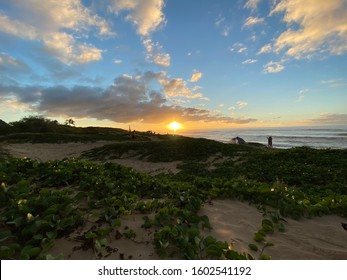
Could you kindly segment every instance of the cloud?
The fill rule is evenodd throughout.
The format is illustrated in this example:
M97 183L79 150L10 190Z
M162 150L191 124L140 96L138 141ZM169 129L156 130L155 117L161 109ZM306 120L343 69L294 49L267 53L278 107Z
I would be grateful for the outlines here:
M258 55L264 53L268 53L272 51L272 47L271 44L266 44L268 45L265 45L261 48L257 54Z
M259 18L251 16L247 18L243 26L245 28L249 28L253 26L264 22L264 18Z
M208 122L215 121L229 123L249 123L255 121L255 119L239 118L232 118L217 114L208 110L169 104L164 92L160 90L152 90L151 84L158 81L163 78L163 72L146 72L135 76L127 75L121 75L115 78L113 84L105 88L99 87L92 87L76 85L72 87L60 86L49 87L21 86L6 86L0 85L0 100L6 99L14 102L18 105L29 106L32 111L54 117L93 118L100 120L109 120L121 123L137 122L152 123L159 123L166 122L174 117L182 121L201 121Z
M179 96L192 99L198 98L202 98L202 94L198 93L194 93L186 84L184 80L180 78L176 78L170 79L167 77L165 77L158 80L163 87L163 91L166 95L168 97L177 97Z
M283 71L285 68L286 67L279 62L275 62L271 61L265 65L264 68L263 72L266 73L275 73Z
M102 57L102 50L96 48L90 45L84 44L80 44L76 43L74 37L66 33L58 32L56 33L52 33L45 37L44 42L45 48L48 52L53 54L61 61L66 64L79 63L87 63L100 60Z
M340 87L346 85L346 82L342 79L341 78L339 79L323 80L322 80L319 82L333 88L336 87Z
M19 8L24 10L29 14L25 18L25 22L29 23L34 26L40 33L45 32L55 32L61 29L68 29L80 32L87 30L92 27L98 28L98 35L114 35L106 21L92 12L93 11L83 5L80 0L60 0L62 1L48 0L44 1L38 0L28 0L24 1L14 1Z
M146 56L147 60L156 64L157 65L164 67L169 67L170 65L170 54L166 53L163 52L162 47L159 43L155 43L149 38L147 38L143 40L143 44L145 48L146 52Z
M244 61L243 60L242 64L251 64L257 62L257 60L253 59L248 59Z
M227 37L229 36L231 31L231 27L229 26L224 26L222 33L222 36Z
M247 47L243 47L241 48L236 52L241 53L242 53L246 51L247 51Z
M311 90L307 89L302 89L299 91L299 95L297 99L297 102L301 102L305 97L308 92Z
M121 64L122 62L122 60L120 59L115 59L114 62L116 64Z
M244 8L251 9L252 11L253 12L257 11L258 5L260 1L261 0L249 0L245 3Z
M105 20L101 18L83 5L80 0L65 0L59 1L49 0L45 1L35 0L28 0L24 1L14 1L10 4L12 9L18 9L18 13L25 14L20 20L16 19L12 19L0 12L0 31L25 40L42 42L45 50L54 55L65 64L78 63L87 63L93 61L100 60L102 51L93 46L78 42L85 37L87 37L88 33L94 28L98 29L97 36L107 36L114 35L110 28ZM78 37L74 34L78 33Z
M111 3L110 9L117 14L123 11L128 11L126 18L129 21L137 27L137 33L142 36L147 36L151 33L159 28L165 21L165 16L162 11L164 7L164 0L112 0Z
M225 17L224 17L221 15L219 15L215 22L215 25L218 26L223 22L225 21Z
M191 77L190 82L196 82L201 79L202 75L203 74L199 71L195 70Z
M238 105L240 109L245 107L248 106L248 103L243 101L238 101L237 104Z
M0 32L6 33L23 39L34 40L38 38L39 36L36 30L36 28L30 25L24 23L17 20L11 20L8 16L3 14L0 11Z
M274 51L279 52L285 50L287 55L298 59L305 58L310 58L315 55L322 55L322 53L327 53L337 55L341 55L347 51L347 26L346 22L347 14L347 6L345 0L337 0L321 1L317 5L317 1L307 0L282 0L274 7L270 14L280 13L284 13L283 20L288 24L288 29L279 36L275 41L273 48Z
M0 73L7 74L12 73L10 74L28 73L30 72L30 68L26 63L11 56L4 52L0 52Z
M321 113L318 117L308 120L310 121L314 124L325 125L346 125L347 123L347 114L337 114L325 113Z

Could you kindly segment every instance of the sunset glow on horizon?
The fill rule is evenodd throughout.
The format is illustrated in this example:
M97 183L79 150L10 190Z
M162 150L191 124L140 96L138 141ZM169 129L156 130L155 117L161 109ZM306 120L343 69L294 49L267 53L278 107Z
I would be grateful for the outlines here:
M126 128L131 125L135 130L164 132L178 130L185 131L195 129L336 125L347 125L347 9L346 0L240 0L236 1L224 0L209 1L161 0L142 1L138 0L72 0L52 1L27 0L23 1L0 1L0 118L6 122L16 121L25 116L38 114L62 122L70 118L74 120L77 126L102 126ZM183 126L175 128L166 124L177 119Z

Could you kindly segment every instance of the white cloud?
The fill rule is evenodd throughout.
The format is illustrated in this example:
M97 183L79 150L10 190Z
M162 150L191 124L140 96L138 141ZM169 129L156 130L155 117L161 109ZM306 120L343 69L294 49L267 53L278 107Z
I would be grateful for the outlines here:
M35 40L39 37L35 27L32 26L24 23L17 20L12 20L5 15L0 13L0 31L23 39Z
M121 64L122 62L122 60L120 59L115 59L114 62L116 64Z
M251 9L253 13L254 12L257 11L258 3L259 5L260 0L249 0L245 3L244 8Z
M11 3L13 9L19 9L20 13L25 13L26 16L19 19L11 19L6 15L0 13L0 31L27 40L35 40L43 42L46 50L55 55L58 59L67 64L76 63L86 63L101 59L102 50L98 49L93 46L78 42L85 37L92 28L98 29L98 35L103 36L115 35L110 29L106 21L94 13L83 5L80 0L63 0L59 1L51 0L42 1L38 0L27 0L25 1L15 1ZM78 41L75 33L78 32Z
M237 104L238 105L240 109L245 107L249 104L246 102L242 101L238 101Z
M346 85L346 83L343 79L339 78L340 79L323 80L320 81L320 83L324 84L330 87L335 88L333 87L338 87Z
M0 73L2 72L5 74L11 72L18 74L19 73L25 73L29 71L30 69L28 65L22 61L11 56L4 52L1 52L0 55Z
M247 27L248 28L253 26L264 22L264 18L259 18L251 16L247 18L243 26L243 27Z
M257 60L253 59L248 59L244 61L243 60L242 64L251 64L257 62Z
M229 26L225 26L223 29L222 34L224 37L228 37L229 36L231 31L231 27Z
M303 58L310 58L315 55L322 55L323 52L336 55L340 55L347 52L347 25L346 21L347 15L347 6L345 0L336 0L322 1L302 0L281 0L274 8L270 14L279 13L284 13L283 20L288 24L288 29L277 38L274 44L274 51L278 52L284 50L288 56L292 56L298 59Z
M297 99L297 102L301 102L305 97L306 95L309 91L309 89L302 89L299 91L299 95Z
M273 73L282 72L280 71L284 70L285 66L280 63L281 62L275 62L271 61L265 65L264 68L263 72L266 73Z
M236 52L241 53L242 53L246 51L247 51L247 47L243 47L241 48Z
M192 90L192 91L196 91L202 89L202 87L201 86L197 86L197 85L193 87Z
M27 0L25 1L14 1L16 6L23 10L27 13L27 16L22 18L24 24L28 24L35 27L35 28L40 34L45 33L56 32L61 29L67 29L77 31L82 31L87 30L92 27L97 27L99 35L113 35L113 33L105 20L95 14L88 8L83 5L80 0L62 0L58 1L54 0L47 0L43 1L39 0Z
M149 38L143 40L144 48L145 46L146 52L147 60L153 62L158 65L161 66L166 67L170 66L170 56L168 53L164 53L162 49L162 47L159 43L155 43Z
M199 71L195 70L191 77L190 82L196 82L201 79L202 75L203 74Z
M137 28L137 33L142 36L147 36L151 33L159 28L165 21L165 16L162 11L164 7L164 0L112 0L110 9L117 14L123 11L130 11L126 18L128 20L134 24Z
M219 15L215 22L215 25L218 26L223 22L225 21L225 17L224 17L221 15Z
M74 39L72 35L65 33L58 32L56 33L52 33L44 37L44 42L45 46L48 52L52 53L61 61L66 64L79 63L88 63L92 61L99 61L102 57L102 51L92 46L85 44L77 44Z
M268 45L265 45L261 48L257 54L258 55L264 53L268 53L272 51L272 47L271 44L266 44Z

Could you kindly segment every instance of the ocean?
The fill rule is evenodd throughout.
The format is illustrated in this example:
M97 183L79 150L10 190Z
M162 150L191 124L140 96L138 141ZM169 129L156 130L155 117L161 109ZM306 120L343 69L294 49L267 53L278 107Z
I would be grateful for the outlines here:
M337 149L343 149L347 148L347 126L322 126L316 127L292 127L270 128L245 128L221 129L199 130L186 131L181 133L180 134L197 138L201 137L226 143L236 136L243 138L247 142L254 142L267 145L267 137L271 136L273 139L273 147L284 149L303 146L322 149L328 148Z

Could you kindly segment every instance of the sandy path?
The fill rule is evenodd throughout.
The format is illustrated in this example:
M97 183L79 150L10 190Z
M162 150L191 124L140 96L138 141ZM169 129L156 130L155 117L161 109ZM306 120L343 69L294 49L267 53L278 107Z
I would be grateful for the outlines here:
M114 143L109 141L96 141L98 142L84 143L75 142L71 143L56 144L46 143L34 144L30 143L12 144L6 144L2 147L7 150L12 156L21 158L24 157L42 161L55 160L60 160L64 158L69 158L81 156L82 152L109 144Z
M341 227L341 222L347 222L347 219L334 215L318 217L310 219L300 219L299 221L287 218L286 231L282 233L277 231L273 234L267 235L266 240L275 244L273 247L269 247L265 249L264 254L269 255L274 259L288 260L295 259L318 259L331 260L342 259L347 260L347 231ZM243 202L228 200L215 200L212 205L205 205L201 210L200 214L209 216L211 224L214 228L209 234L220 240L234 243L234 248L238 251L248 251L253 257L258 257L259 253L250 251L247 245L251 243L257 244L253 239L254 233L261 228L262 214L256 207Z
M114 143L109 141L97 141L99 142L83 143L73 143L53 144L49 143L37 144L28 143L20 144L6 144L2 147L9 152L12 156L21 158L25 157L42 161L57 160L61 160L65 158L77 158L84 152L91 149ZM164 162L150 162L142 160L138 157L128 156L130 157L110 160L110 162L114 162L124 166L132 168L135 170L153 175L161 173L173 173L175 174L180 171L177 167L182 161Z

